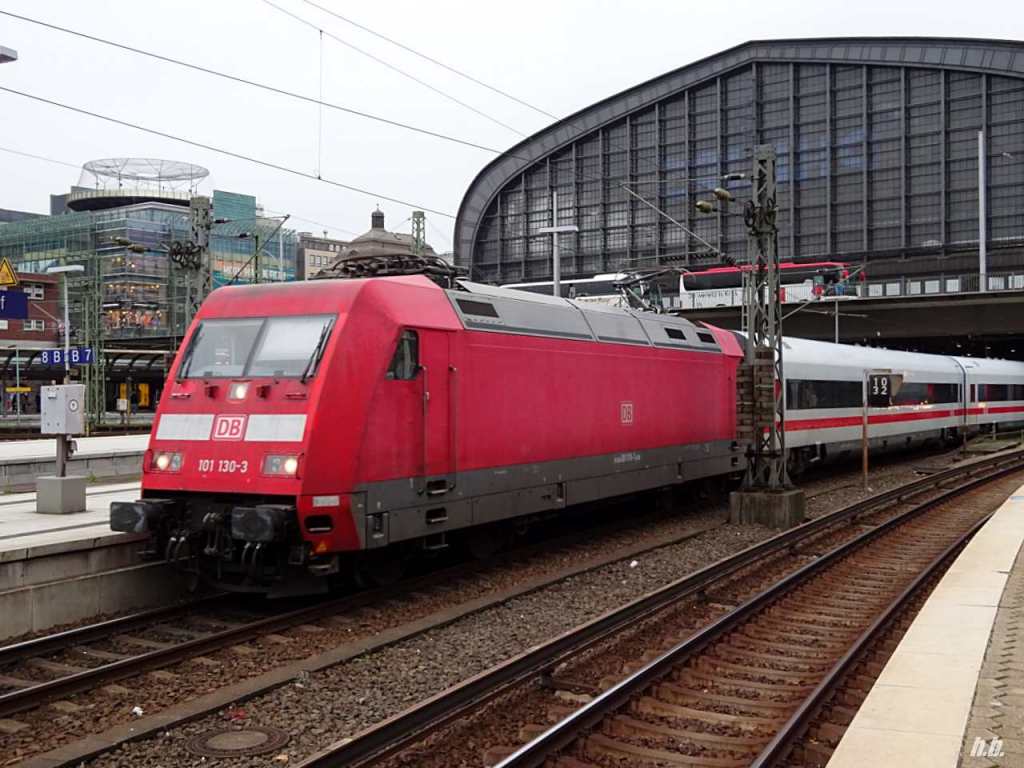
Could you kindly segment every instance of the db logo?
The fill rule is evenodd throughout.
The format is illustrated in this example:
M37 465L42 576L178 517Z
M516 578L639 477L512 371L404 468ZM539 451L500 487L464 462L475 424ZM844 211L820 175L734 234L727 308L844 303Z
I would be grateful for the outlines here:
M214 419L212 440L228 440L239 441L243 439L247 417L244 415L219 415Z
M634 420L634 403L626 401L628 402L620 402L620 420L622 425L631 425Z

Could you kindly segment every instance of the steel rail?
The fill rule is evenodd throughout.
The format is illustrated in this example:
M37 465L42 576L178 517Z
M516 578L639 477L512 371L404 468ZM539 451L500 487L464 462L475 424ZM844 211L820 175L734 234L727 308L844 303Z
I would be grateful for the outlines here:
M70 675L0 695L0 718L32 708L53 698L67 695L174 663L184 658L237 643L249 634L258 635L393 599L421 589L432 587L454 577L469 576L483 568L510 563L548 548L575 543L577 535L557 537L517 548L497 556L487 563L461 563L405 579L397 584L357 593L241 625L221 632L137 655ZM62 649L68 645L94 641L137 625L164 620L184 610L182 605L150 610L28 640L0 648L0 669L10 663ZM206 599L227 601L236 595L230 593L219 593ZM630 553L635 556L664 545L659 543ZM530 593L565 577L557 576L549 581L531 588ZM419 630L419 634L450 622L446 620ZM595 531L619 529L617 524L598 526ZM572 573L576 575L598 568L600 563Z
M70 646L93 641L107 637L114 633L124 631L142 624L159 623L224 600L228 596L222 593L217 593L194 601L155 608L129 614L47 635L32 638L0 647L0 668L24 659L66 649Z
M930 499L866 531L785 577L666 652L597 697L494 766L494 768L539 768L554 754L567 747L583 733L597 726L604 718L624 706L636 695L709 646L747 622L755 615L816 575L876 539L939 504L1013 471L1015 468L1006 468L986 477L975 479L938 497Z
M830 670L825 677L804 700L790 718L751 764L751 768L768 768L787 756L797 739L801 737L827 697L839 687L845 674L863 655L876 639L936 574L945 568L948 563L995 513L990 513L977 522L939 555L908 585L854 642Z
M837 526L941 486L947 482L986 471L997 470L977 482L984 482L1024 466L1024 449L995 455L967 464L945 470L879 494L804 523L723 559L623 606L473 677L355 735L352 739L332 745L299 763L300 768L346 768L373 764L401 751L427 734L464 716L469 711L494 698L512 686L544 673L629 626L643 620L688 597L701 594L710 586L746 568ZM919 511L959 493L969 486L961 486L912 510Z
M269 633L388 600L405 593L435 583L437 578L445 573L456 573L462 571L457 565L442 571L415 577L396 585L369 590L262 618L207 635L143 653L0 695L0 719L33 708L50 700L93 688L98 685L130 677L235 644L252 636ZM27 641L19 646L32 644L45 649L60 638L67 638L77 632L105 634L101 629L109 624L118 630L120 619L115 619L63 633ZM163 609L153 609L158 618ZM18 646L12 646L10 652L15 653Z

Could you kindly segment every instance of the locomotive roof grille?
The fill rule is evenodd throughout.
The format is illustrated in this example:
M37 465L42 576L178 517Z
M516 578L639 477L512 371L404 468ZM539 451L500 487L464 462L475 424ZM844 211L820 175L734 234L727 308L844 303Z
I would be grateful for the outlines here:
M699 328L687 319L625 309L579 303L574 300L517 290L484 285L460 279L460 291L450 290L446 292L462 323L467 329L580 340L716 352L720 349L711 332Z

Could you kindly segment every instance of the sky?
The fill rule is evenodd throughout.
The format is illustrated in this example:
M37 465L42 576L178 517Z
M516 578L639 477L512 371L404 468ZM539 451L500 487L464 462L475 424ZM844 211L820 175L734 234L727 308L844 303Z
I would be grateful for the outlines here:
M0 85L314 176L305 178L0 91L0 207L48 213L49 194L65 191L80 178L76 167L89 160L110 157L152 157L191 162L210 169L200 193L219 189L256 195L268 212L292 214L288 227L346 239L369 229L369 214L379 204L388 228L408 232L411 209L427 208L427 240L439 251L451 250L454 215L471 180L497 154L551 123L550 117L482 87L324 12L316 4L449 65L552 115L565 116L624 89L748 40L790 37L919 35L1023 39L1024 15L1010 2L776 0L772 2L556 0L502 3L461 0L352 2L345 0L271 0L197 0L0 0L0 10L28 17L480 145L493 151L461 145L227 80L0 15L0 45L18 51L18 61L0 65ZM365 190L364 194L319 181L316 176ZM416 82L364 54L378 58L422 81ZM47 157L56 163L20 156L8 150Z

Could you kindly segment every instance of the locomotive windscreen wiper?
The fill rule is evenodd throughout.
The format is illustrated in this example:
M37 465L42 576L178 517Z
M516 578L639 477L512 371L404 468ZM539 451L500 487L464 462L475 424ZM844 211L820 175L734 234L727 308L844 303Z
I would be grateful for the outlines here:
M185 351L180 365L179 365L177 377L179 381L187 376L195 348L196 349L198 340L204 327L200 324L191 338L188 346Z
M318 341L306 365L300 380L303 384L310 378L315 371L322 356L326 345L326 341L334 324L333 320L329 320L325 325L321 333Z

